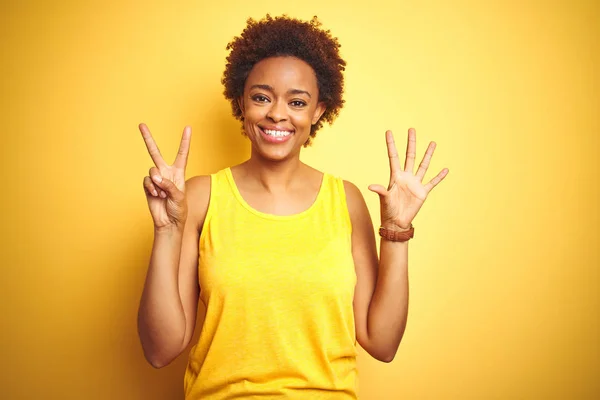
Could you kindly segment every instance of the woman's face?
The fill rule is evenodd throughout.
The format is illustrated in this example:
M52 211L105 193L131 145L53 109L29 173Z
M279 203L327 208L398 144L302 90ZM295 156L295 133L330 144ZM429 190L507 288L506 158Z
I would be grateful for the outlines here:
M316 76L312 67L305 62L295 57L272 57L260 61L254 66L245 82L244 95L238 100L244 119L244 130L252 143L253 151L270 160L277 161L286 159L298 155L302 146L309 138L311 126L316 123L325 110L324 104L318 102L319 96Z

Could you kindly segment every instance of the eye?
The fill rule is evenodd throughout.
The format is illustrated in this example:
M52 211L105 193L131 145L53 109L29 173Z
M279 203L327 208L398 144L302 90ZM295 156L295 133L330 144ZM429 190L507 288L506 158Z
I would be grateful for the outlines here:
M269 100L266 96L259 94L252 96L252 100L253 100L260 103L264 103L269 101Z
M293 107L302 107L306 106L306 103L303 101L299 100L295 100L290 103Z

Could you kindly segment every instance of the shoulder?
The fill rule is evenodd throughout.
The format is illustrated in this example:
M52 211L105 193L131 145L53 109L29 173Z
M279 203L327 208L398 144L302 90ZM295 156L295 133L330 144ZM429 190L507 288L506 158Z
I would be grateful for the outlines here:
M198 175L200 176L195 176L186 180L186 184L185 189L189 215L194 218L196 224L200 227L203 223L207 213L210 200L211 184L211 175Z
M356 185L349 181L343 180L345 194L349 212L350 212L351 216L357 213L364 212L366 205L362 194L360 190Z
M367 206L363 196L359 188L354 184L345 180L343 182L346 195L346 200L348 211L353 229L352 232L353 239L369 241L373 231L373 227L371 217Z
M203 191L210 191L211 175L199 175L190 178L186 180L186 191L191 192L198 194Z

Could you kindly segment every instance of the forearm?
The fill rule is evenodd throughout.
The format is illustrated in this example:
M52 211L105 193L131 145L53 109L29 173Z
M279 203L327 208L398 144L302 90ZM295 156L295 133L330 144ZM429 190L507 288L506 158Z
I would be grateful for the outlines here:
M369 307L368 318L368 332L369 342L373 350L382 356L384 360L391 361L396 353L406 327L408 308L408 242L394 242L382 239L380 249L380 259L376 287Z
M181 352L185 334L186 324L185 315L180 295L178 281L178 273L182 242L183 230L174 229L164 232L155 232L152 252L138 314L138 330L146 358L153 366L159 367L167 364Z

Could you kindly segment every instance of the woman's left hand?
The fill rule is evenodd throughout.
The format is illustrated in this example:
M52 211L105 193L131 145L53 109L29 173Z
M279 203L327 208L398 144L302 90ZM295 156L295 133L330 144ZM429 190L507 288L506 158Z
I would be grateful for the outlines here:
M389 129L386 133L386 138L390 167L390 180L387 191L382 185L370 185L368 189L380 195L381 215L381 226L396 230L409 230L413 220L432 189L445 178L449 171L446 167L425 186L422 182L428 168L436 146L436 142L430 142L425 155L419 166L417 173L413 175L416 152L416 132L414 128L410 128L408 132L408 139L406 157L404 168L400 167L399 158L392 133Z

